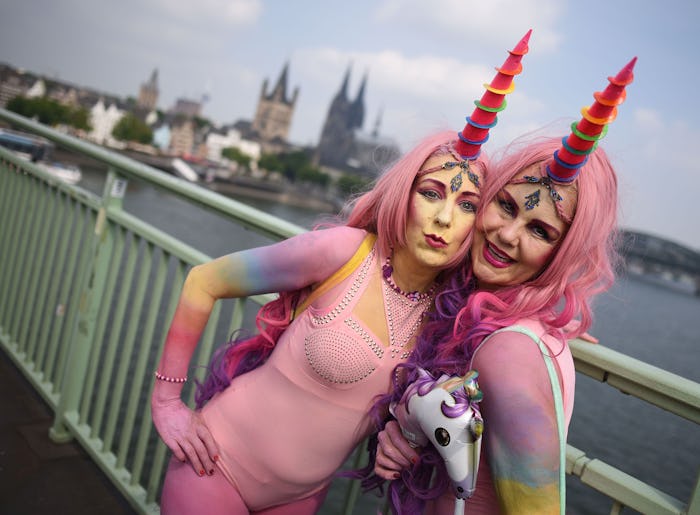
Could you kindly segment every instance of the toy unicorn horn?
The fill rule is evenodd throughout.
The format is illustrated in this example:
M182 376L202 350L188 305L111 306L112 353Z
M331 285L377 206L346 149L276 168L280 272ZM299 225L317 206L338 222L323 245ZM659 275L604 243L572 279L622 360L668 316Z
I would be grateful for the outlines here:
M608 125L617 117L617 106L623 103L626 97L626 88L634 79L633 71L637 58L635 57L620 70L615 77L608 77L609 83L603 92L594 92L594 101L592 105L581 109L582 119L578 122L571 123L571 133L563 138L561 148L555 152L551 161L546 167L547 174L554 182L566 184L573 182L578 175L580 169L586 162L589 156L596 148L600 139L606 136Z
M483 430L483 421L477 403L483 398L477 383L478 372L472 370L462 377L450 377L443 375L436 380L427 371L418 368L419 377L407 389L399 402L391 405L390 412L397 418L403 434L412 446L417 447L432 444L444 460L456 499L455 504L455 514L464 513L464 500L472 496L475 491L481 447L481 437Z
M520 74L523 68L521 62L523 57L529 50L528 43L532 30L530 29L509 53L508 57L500 68L496 68L497 72L490 84L483 84L486 90L481 99L474 101L476 107L471 115L466 117L466 124L462 131L458 133L459 140L454 149L466 160L474 160L479 156L481 147L489 138L489 130L498 123L497 114L505 109L507 104L505 96L513 91L515 87L513 80L515 75Z
M521 60L528 51L528 43L532 30L530 29L509 53L508 57L500 68L496 68L497 72L490 84L483 84L486 90L480 100L473 101L476 106L471 115L466 117L466 123L463 129L457 133L458 139L455 144L454 148L463 161L459 163L452 163L449 167L459 165L456 175L451 179L451 191L457 191L461 186L463 173L476 185L479 186L478 177L470 171L469 162L477 159L481 152L482 145L488 141L490 129L498 123L497 115L507 107L505 96L513 91L515 86L513 82L514 76L520 74L522 70Z

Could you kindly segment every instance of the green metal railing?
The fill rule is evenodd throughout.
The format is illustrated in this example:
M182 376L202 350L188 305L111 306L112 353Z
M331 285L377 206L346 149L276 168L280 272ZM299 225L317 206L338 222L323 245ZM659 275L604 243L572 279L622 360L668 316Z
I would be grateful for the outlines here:
M150 420L149 393L153 384L152 374L188 268L211 258L123 210L123 202L127 181L145 183L205 208L272 239L284 239L304 229L91 144L60 133L1 109L0 119L51 140L69 150L102 162L109 168L101 197L57 180L43 170L0 147L0 345L55 412L50 437L60 443L75 437L139 513L157 512L158 498L166 463L166 448L159 440ZM700 423L700 385L603 347L571 342L578 371L696 423ZM643 513L700 515L700 487L697 483L688 502L682 502L570 446L567 453L567 472L611 499L613 514L628 506ZM251 327L254 311L271 296L259 296L217 304L192 362L206 363L214 345L239 327ZM358 494L357 481L348 486L343 513L352 514ZM190 385L183 393L191 403L193 391ZM192 374L201 379L204 371L198 368Z

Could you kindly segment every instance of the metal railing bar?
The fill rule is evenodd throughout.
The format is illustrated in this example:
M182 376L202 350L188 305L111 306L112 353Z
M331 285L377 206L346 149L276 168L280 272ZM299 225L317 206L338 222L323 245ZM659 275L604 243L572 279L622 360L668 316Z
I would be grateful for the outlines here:
M37 280L30 297L34 299L34 317L30 324L30 331L24 337L28 343L27 355L28 361L34 368L38 368L37 356L38 342L38 335L41 325L40 321L47 319L46 306L46 291L39 291L39 286L48 284L52 267L50 266L54 259L57 242L58 228L56 224L57 216L59 210L58 190L54 188L49 188L47 203L48 214L44 226L44 232L41 237L43 244L37 258L40 265L36 276Z
M96 212L91 208L80 203L76 202L76 213L77 221L73 244L76 250L75 258L69 261L69 266L72 270L73 279L65 282L66 302L68 316L63 328L62 340L63 344L58 354L57 364L53 382L59 392L65 381L66 362L72 348L72 343L76 335L77 326L76 322L79 316L81 296L83 292L83 287L86 283L86 277L90 272L88 265L91 257L93 240L90 236L95 225L96 219Z
M700 384L600 345L593 345L581 340L571 340L570 345L577 371L619 389L625 393L632 393L650 403L696 423L700 424Z
M139 403L143 388L144 378L148 376L146 369L156 326L157 316L160 310L167 274L168 256L164 253L160 253L156 267L156 275L151 292L151 303L146 315L144 328L142 333L138 357L134 371L131 387L131 394L128 401L123 425L124 429L119 444L117 455L117 467L124 466L134 430L138 409L143 407ZM136 479L132 478L132 485Z
M106 420L105 412L107 404L107 397L110 392L110 386L118 349L121 345L121 330L128 305L136 266L138 250L133 238L126 245L126 262L119 283L121 288L118 297L112 321L111 330L108 341L105 345L104 364L104 372L101 376L100 384L95 402L95 408L91 422L94 427L93 434L104 434L108 429L102 426ZM108 451L106 446L101 450ZM120 231L125 232L121 227ZM113 405L110 409L115 409Z
M105 280L100 301L100 308L95 325L94 342L104 342L107 325L110 313L110 308L113 304L114 294L119 273L120 258L124 251L126 237L124 231L110 222L106 222L104 232L101 252L105 252L110 258L107 265L108 269ZM94 345L91 350L90 359L86 373L85 387L80 409L80 423L86 423L91 412L90 407L97 381L96 377L100 370L104 375L105 371L100 365L102 345ZM92 425L90 437L96 437L98 428Z
M39 206L35 215L39 222L35 225L31 240L28 259L26 264L27 276L24 283L27 287L22 288L22 294L18 299L18 308L20 312L17 317L18 321L18 341L25 342L25 350L29 362L32 360L31 351L32 343L27 337L32 320L39 314L37 300L38 280L43 267L46 245L48 225L47 220L47 211L49 207L50 193L50 186L46 184L39 184L36 195Z

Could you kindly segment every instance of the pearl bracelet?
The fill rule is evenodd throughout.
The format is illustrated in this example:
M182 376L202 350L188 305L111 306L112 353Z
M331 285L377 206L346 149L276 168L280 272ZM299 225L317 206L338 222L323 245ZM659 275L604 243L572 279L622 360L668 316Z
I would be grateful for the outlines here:
M188 376L182 377L171 377L160 374L157 370L154 373L156 379L163 381L174 383L184 383L188 380Z

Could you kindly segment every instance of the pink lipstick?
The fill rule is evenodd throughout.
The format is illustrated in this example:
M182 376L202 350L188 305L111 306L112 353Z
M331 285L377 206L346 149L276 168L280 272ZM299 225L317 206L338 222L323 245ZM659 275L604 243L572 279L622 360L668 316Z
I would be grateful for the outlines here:
M443 248L447 246L447 244L442 238L438 236L433 234L428 234L430 235L425 235L425 240L428 245L434 248Z
M496 268L506 268L514 262L509 256L496 246L487 241L484 242L483 255L485 260L492 266Z

